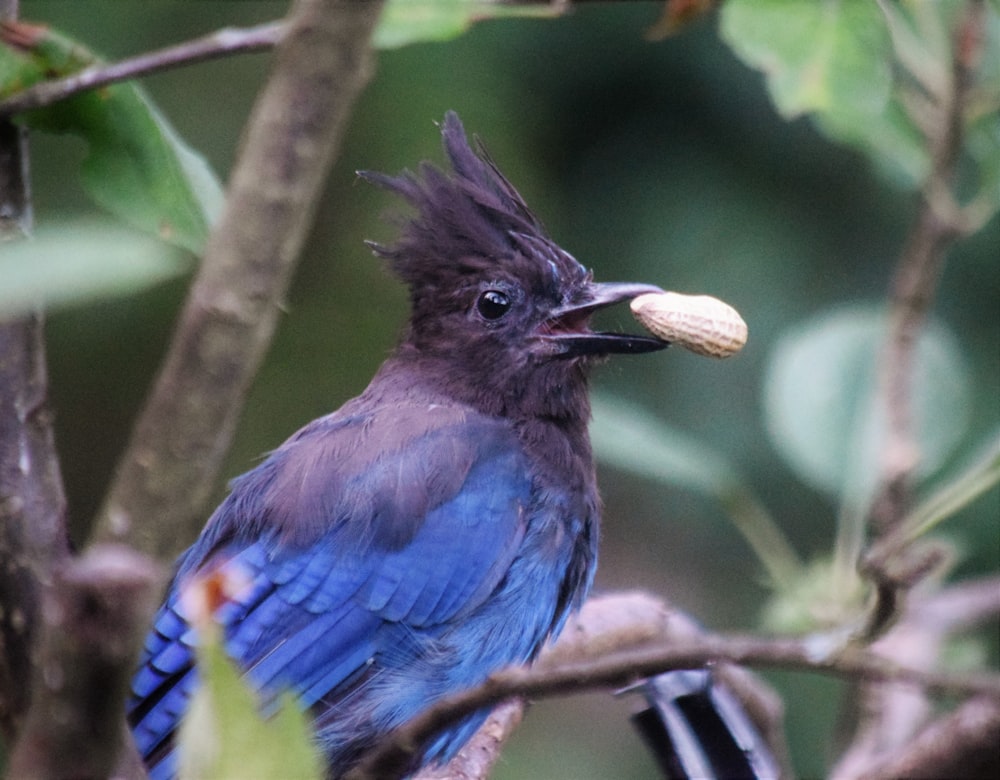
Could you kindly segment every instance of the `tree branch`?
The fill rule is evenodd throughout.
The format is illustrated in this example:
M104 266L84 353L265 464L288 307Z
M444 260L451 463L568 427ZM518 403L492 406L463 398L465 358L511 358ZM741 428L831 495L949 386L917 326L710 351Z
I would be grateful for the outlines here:
M195 537L202 523L201 514L233 435L245 394L271 339L294 265L309 228L317 197L341 139L354 101L369 76L371 61L369 40L382 6L379 2L345 3L340 0L299 0L292 8L284 41L276 48L273 72L253 111L229 187L225 209L208 242L205 256L184 308L171 347L137 423L98 518L96 539L122 540L157 557L172 557Z
M108 778L119 764L119 748L130 743L122 713L134 664L162 585L163 573L147 558L119 546L95 546L80 558L68 558L56 569L54 585L46 591L42 613L42 655L34 686L34 695L24 728L10 759L7 776L29 778Z
M994 576L955 585L938 592L909 600L901 617L884 636L870 647L872 653L914 669L928 670L937 664L946 641L957 632L970 628L985 619L994 618L1000 613L1000 578ZM934 711L923 690L908 685L878 684L861 686L854 698L859 711L856 732L852 741L840 757L832 774L836 778L867 777L873 766L892 761L909 750L916 733L923 727Z
M904 748L878 765L865 767L863 773L851 777L868 780L895 780L902 777L911 780L936 780L940 778L996 778L1000 772L1000 748L996 739L1000 731L1000 703L992 699L974 698L961 705L954 711L936 720L908 742Z
M424 768L414 776L414 780L486 780L500 756L502 747L519 725L523 717L526 705L524 699L516 698L502 703L495 707L485 722L452 760L443 766L432 765Z
M969 92L980 51L968 42L978 40L972 32L982 27L985 8L981 0L969 0L954 35L950 76L946 91L932 104L936 112L929 140L931 169L922 191L916 219L897 264L890 291L890 318L885 350L881 390L887 421L879 487L872 515L876 529L884 536L898 527L908 509L910 482L920 455L914 430L912 403L912 383L915 348L933 300L947 251L964 230L965 222L956 203L954 192L957 165L963 142L963 121Z
M41 315L34 315L0 323L0 562L0 649L0 735L10 745L20 730L31 696L30 680L36 663L36 628L43 587L49 582L51 565L67 553L64 494L47 401L47 377ZM0 242L22 240L32 228L26 135L24 131L0 119ZM0 19L16 18L17 2L0 1Z
M914 365L917 343L930 311L947 252L955 240L975 226L976 216L965 213L956 196L956 174L963 143L964 121L972 83L981 53L985 6L982 0L967 0L952 31L950 68L939 88L929 90L914 119L926 134L932 166L921 192L917 216L895 270L889 297L889 324L884 351L879 402L885 411L886 425L879 482L870 514L876 537L861 561L860 571L874 583L875 600L863 633L869 639L883 638L871 647L875 653L926 669L933 666L947 637L962 625L962 620L995 607L996 595L991 600L980 590L965 593L956 601L966 607L966 615L948 619L925 598L923 613L906 599L911 590L949 558L948 548L936 542L913 538L904 520L909 510L912 478L920 456L912 409ZM904 750L932 712L924 691L892 685L863 685L856 695L860 713L853 740L841 756L834 773L837 777L867 776L870 767Z
M109 64L96 64L65 77L41 82L0 101L0 117L7 117L26 111L45 107L84 91L143 76L180 66L192 64L240 52L256 51L272 48L280 43L286 28L285 21L276 21L248 28L225 28L206 36Z
M879 402L885 411L886 426L879 480L870 518L877 536L861 562L861 572L874 583L875 600L863 633L870 640L886 635L873 650L888 657L906 659L926 668L932 666L949 631L942 622L899 619L906 614L906 595L949 557L946 549L935 542L910 540L904 520L909 509L912 477L920 456L912 409L914 365L917 344L933 301L948 248L969 226L957 203L954 183L963 140L965 110L982 43L978 33L984 21L985 6L980 0L968 0L953 32L949 78L922 103L921 125L926 130L932 168L923 186L917 216L896 267L889 294L889 324L884 351ZM931 710L922 692L890 685L862 686L857 695L861 714L853 741L838 762L836 774L847 777L906 744ZM919 658L912 655L919 646Z

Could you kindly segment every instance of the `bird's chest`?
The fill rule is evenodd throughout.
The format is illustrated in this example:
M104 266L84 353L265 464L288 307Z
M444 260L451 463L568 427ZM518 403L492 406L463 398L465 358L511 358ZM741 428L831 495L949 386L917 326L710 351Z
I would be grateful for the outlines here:
M580 547L588 548L591 541L596 535L599 522L596 496L585 488L555 489L543 486L537 492L533 504L528 510L527 541L535 546L539 553L555 559L569 560L578 553Z
M529 509L525 533L520 549L494 595L484 607L484 611L500 623L491 633L501 637L501 645L519 650L505 662L521 662L532 658L547 638L558 634L570 612L579 608L589 591L596 566L597 517L579 495L548 490L543 492Z
M599 519L599 502L590 445L585 427L577 425L567 426L544 420L536 420L520 428L519 433L528 461L532 464L533 499L532 522L539 536L539 543L554 552L574 550L582 545L587 549L596 538Z

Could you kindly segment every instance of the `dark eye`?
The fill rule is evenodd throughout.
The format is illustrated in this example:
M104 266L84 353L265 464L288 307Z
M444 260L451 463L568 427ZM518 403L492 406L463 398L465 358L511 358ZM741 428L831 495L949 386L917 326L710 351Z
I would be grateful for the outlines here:
M496 320L504 316L510 308L511 304L511 299L507 294L498 290L492 289L482 293L478 299L476 305L478 313L486 320Z

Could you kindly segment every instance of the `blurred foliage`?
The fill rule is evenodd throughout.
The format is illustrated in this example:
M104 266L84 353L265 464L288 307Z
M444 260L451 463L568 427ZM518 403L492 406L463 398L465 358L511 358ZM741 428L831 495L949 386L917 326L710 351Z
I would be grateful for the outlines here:
M30 242L20 242L4 248L2 263L2 285L0 289L0 317L16 316L29 312L41 304L49 311L67 305L81 305L118 296L128 295L185 273L192 265L169 246L106 219L92 218L43 223Z
M983 445L976 449L962 466L940 480L938 485L915 506L904 521L904 525L911 538L924 534L942 521L956 514L1000 482L1000 430L995 430L988 437Z
M415 43L437 42L450 40L468 31L473 23L487 20L520 17L543 18L557 16L560 12L558 6L545 4L522 2L495 3L488 0L436 0L430 3L425 0L388 0L372 41L377 48L396 48Z
M646 588L670 598L712 628L746 628L794 602L770 602L774 563L766 574L726 518L770 516L805 561L787 592L817 603L853 603L854 584L829 558L841 515L845 454L859 402L870 315L838 321L845 311L867 311L884 293L914 210L913 188L928 163L909 109L933 87L956 1L870 4L857 0L729 0L720 11L659 44L641 42L661 9L651 4L581 4L559 20L509 19L478 24L447 44L424 44L383 51L334 170L274 348L254 388L226 473L234 477L302 424L358 393L386 354L405 316L405 294L366 253L362 238L385 238L392 230L376 220L388 196L354 182L357 168L394 172L440 156L434 122L455 108L551 229L552 236L603 279L647 280L678 291L711 293L735 305L750 325L750 343L740 356L721 363L670 350L661 356L611 361L595 377L603 399L594 433L608 459L600 474L606 508L599 587ZM82 538L162 352L185 287L174 281L133 295L55 312L49 324L52 391L76 538ZM937 303L940 366L959 366L965 388L937 418L953 454L942 448L937 481L915 513L963 482L981 486L996 480L996 462L981 450L984 432L1000 428L1000 279L998 219L952 251ZM590 695L537 706L504 755L496 777L651 777L655 770L626 721L629 701ZM251 25L283 15L286 2L219 3L22 0L22 17L50 24L109 58L118 58L232 25ZM257 53L148 77L143 86L182 136L220 172L228 170L252 99L266 74L268 55ZM793 758L802 777L823 775L828 757L814 747L829 739L843 686L835 681L775 673L786 702ZM996 118L997 44L984 53L988 81L978 95L962 170L964 196L984 202L984 216L1000 202L1000 125ZM65 171L82 166L92 150L38 133L32 141L38 231L93 209ZM947 533L961 553L954 576L968 576L1000 568L1000 496L995 488L947 505ZM808 358L802 371L853 385L830 387L830 406L791 383L782 394L793 407L767 405L783 362L796 347ZM799 443L808 458L771 435L787 414L797 435L804 414L818 439ZM807 459L839 464L841 485L815 475ZM441 40L468 27L469 17L431 24ZM991 3L985 33L996 43L999 16ZM642 441L645 434L668 440L671 453ZM837 397L842 400L843 427L830 426Z
M879 453L884 449L885 408L874 401L887 318L879 307L856 305L823 312L785 335L774 346L763 387L765 419L773 443L788 464L806 482L845 502L864 503L875 489ZM969 397L968 374L958 341L943 326L933 323L922 332L916 353L914 387L915 422L921 447L920 476L932 475L949 457L967 432Z
M930 169L932 152L924 141L931 120L928 103L943 100L951 73L951 33L963 4L954 0L909 2L841 0L819 3L812 0L728 0L721 13L721 34L741 59L766 73L769 94L782 115L790 119L808 113L831 138L859 146L882 171L911 187L919 187ZM1000 206L1000 125L995 118L1000 102L1000 14L990 12L981 31L983 59L977 67L979 97L974 103L972 116L967 117L965 153L975 177L974 189L993 211Z
M655 481L696 491L718 501L766 569L774 588L793 588L802 575L800 563L781 532L738 470L726 458L684 432L667 425L648 412L615 398L598 395L593 400L593 417L590 434L595 453L602 461Z
M95 202L132 225L193 252L200 252L212 221L222 202L222 188L212 169L182 141L139 86L127 82L80 94L18 118L30 128L51 132L76 134L87 142L89 152L79 165L83 184ZM10 22L0 32L0 98L43 80L71 74L101 61L79 43L44 26Z

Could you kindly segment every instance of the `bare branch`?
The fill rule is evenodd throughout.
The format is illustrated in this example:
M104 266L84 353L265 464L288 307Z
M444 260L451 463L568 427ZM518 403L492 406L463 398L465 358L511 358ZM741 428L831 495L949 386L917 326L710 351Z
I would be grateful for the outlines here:
M930 670L937 664L946 641L952 636L1000 613L1000 578L993 576L967 582L927 595L913 594L900 618L886 634L871 646L870 652L913 669ZM842 754L832 775L836 778L868 777L871 767L886 762L908 751L916 734L933 714L933 706L925 691L908 685L890 684L862 685L854 698L858 706L857 728L851 743Z
M370 73L370 37L382 6L379 2L345 3L340 0L300 0L293 7L285 37L275 53L274 70L253 111L231 181L223 215L213 231L169 351L133 433L99 516L96 539L125 541L156 557L172 557L195 537L202 521L202 512L232 438L243 400L272 336L291 273L308 230L318 194L343 134L352 105Z
M1000 701L1000 674L951 674L905 667L862 648L848 648L827 658L818 654L807 639L773 639L750 636L701 635L677 641L664 635L679 616L667 614L665 621L618 622L618 627L590 639L579 640L569 628L568 648L578 648L582 654L576 657L572 649L560 649L561 641L532 667L511 667L494 674L482 685L438 701L382 743L349 777L354 780L391 776L410 764L415 751L427 738L464 715L514 696L538 698L592 690L624 687L651 676L675 669L701 668L708 664L726 663L822 673L853 680L905 683L930 692L979 695ZM577 623L586 634L592 631L584 618Z
M54 585L46 591L42 613L42 656L34 686L35 692L23 732L9 761L8 776L37 778L108 777L119 763L119 747L129 743L122 714L131 674L162 584L163 572L147 558L119 546L96 546L79 558L68 558L56 569Z
M41 82L0 101L0 117L6 117L26 111L44 107L86 91L165 70L234 54L272 48L280 43L286 28L284 21L276 21L249 28L224 28L209 35L110 64L96 64L65 77Z
M923 187L917 215L896 268L889 295L890 315L883 360L879 402L885 410L887 429L883 448L880 479L872 509L873 526L877 536L861 563L861 571L874 582L876 598L864 633L870 640L886 634L872 651L929 670L935 663L943 641L959 626L958 621L934 620L934 611L927 606L922 615L907 604L907 594L950 557L944 546L928 540L910 540L904 520L909 509L912 477L920 456L913 418L912 391L916 347L935 296L948 248L975 222L958 205L955 190L956 172L962 146L966 105L980 53L984 8L983 0L967 0L952 37L951 64L940 90L921 104L920 124L927 134L932 167ZM892 685L865 685L858 690L860 716L852 742L843 753L834 773L838 777L866 776L869 767L904 748L930 715L931 707L923 691ZM975 601L979 606L969 606L970 614L983 606L982 592L977 590Z
M41 316L29 316L19 320L0 323L0 559L4 563L0 568L0 661L0 730L6 740L13 740L30 699L30 681L35 661L35 637L42 592L50 577L51 566L67 554L64 495L46 399L47 387Z
M948 777L985 778L997 777L1000 772L1000 747L997 737L1000 732L1000 703L992 699L975 698L962 704L954 711L930 724L897 753L878 765L866 767L863 773L854 776L868 780L893 780L899 778L935 780Z
M977 31L982 29L985 6L982 0L968 0L953 35L950 75L946 89L932 105L937 111L929 141L932 166L922 191L917 217L897 264L889 295L890 314L882 367L880 402L886 413L887 429L883 446L880 479L872 509L873 525L879 536L861 568L876 586L876 601L865 633L876 638L890 625L898 613L903 594L934 569L941 559L940 551L905 543L903 521L909 508L912 476L920 457L913 420L912 387L916 346L930 309L948 249L962 233L967 222L956 202L954 191L957 166L963 141L963 124L966 105L982 43Z
M952 65L947 89L933 105L936 110L933 133L929 139L932 168L924 185L917 217L897 265L890 292L890 324L883 363L882 402L887 414L888 427L881 469L881 482L873 513L877 528L883 535L895 529L904 517L909 500L909 483L919 458L912 418L912 377L915 346L933 301L947 250L961 234L964 224L954 199L954 182L963 139L964 111L979 52L971 49L968 41L976 39L969 32L982 27L985 10L982 0L970 0L954 36Z
M40 314L0 323L0 562L0 648L0 735L10 745L19 731L30 700L33 671L36 661L36 627L42 592L50 577L51 565L66 554L65 499L47 401L47 375ZM22 240L32 228L27 142L24 131L0 119L0 242ZM16 17L17 2L0 1L0 20Z
M493 709L486 721L453 759L443 766L427 766L414 776L414 780L486 780L499 757L502 747L519 725L524 715L525 703L523 699L516 698L502 703Z

